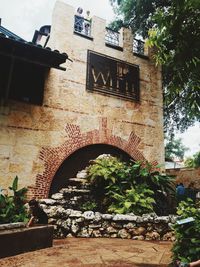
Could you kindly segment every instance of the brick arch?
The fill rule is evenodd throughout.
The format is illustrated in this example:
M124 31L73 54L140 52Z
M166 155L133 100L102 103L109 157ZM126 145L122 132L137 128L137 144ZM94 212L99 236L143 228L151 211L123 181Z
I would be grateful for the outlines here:
M34 187L29 187L28 197L30 198L33 197L44 198L48 197L48 195L53 178L58 169L65 159L77 150L86 146L94 144L106 144L114 146L124 151L129 155L135 160L146 161L146 160L142 153L138 150L138 146L142 140L138 136L131 132L128 140L123 139L120 137L112 134L112 132L107 126L107 119L103 118L101 121L99 131L97 129L83 133L78 125L68 124L66 126L66 130L68 138L62 145L53 148L49 147L43 147L40 153L40 158L44 163L45 169L43 173L36 176L36 183Z

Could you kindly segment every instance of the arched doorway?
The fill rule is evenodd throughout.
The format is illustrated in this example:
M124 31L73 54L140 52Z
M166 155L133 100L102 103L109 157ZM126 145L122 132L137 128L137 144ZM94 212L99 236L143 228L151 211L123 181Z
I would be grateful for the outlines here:
M52 181L49 193L49 196L53 195L52 194L57 192L62 188L66 187L68 184L68 179L70 178L74 178L78 171L82 170L87 166L88 166L90 160L94 159L100 155L103 154L110 154L119 158L123 160L123 161L127 161L132 158L124 151L114 146L105 144L92 144L94 145L89 145L84 147L77 150L68 157L63 162L57 171Z

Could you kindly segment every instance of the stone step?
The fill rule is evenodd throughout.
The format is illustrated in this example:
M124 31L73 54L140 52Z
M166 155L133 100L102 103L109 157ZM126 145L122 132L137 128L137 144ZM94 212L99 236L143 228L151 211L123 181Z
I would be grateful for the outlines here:
M69 178L68 181L71 182L81 183L85 184L89 184L87 180L84 178L80 178L74 177L76 178Z
M60 190L59 192L63 193L64 192L60 192L64 189L74 190L77 189L76 185L72 185L70 184Z
M70 198L70 201L78 201L82 199L82 196L72 196L74 197Z
M66 209L71 209L80 210L80 208L83 204L84 203L90 200L88 199L90 198L85 198L84 200L82 199L74 200L76 199L63 200L60 202L59 203L60 205Z
M85 170L81 170L83 171L79 171L76 176L76 178L80 178L83 179L87 177L87 171Z
M66 198L62 197L64 198L57 200L57 204L61 205L62 206L68 206L66 205L73 203L71 204L80 206L81 204L86 202L90 200L90 196L85 194L86 195L83 195L79 196L81 195L72 196L68 195L64 197Z
M81 205L76 203L66 203L64 206L65 209L71 209L76 210L80 210Z
M71 186L75 186L79 189L87 189L90 185L85 179L75 178L71 178L68 180L69 186L67 187Z
M81 194L79 195L86 194L90 193L90 190L86 189L77 189L76 187L70 188L66 187L68 188L63 188L60 190L60 194L61 193L64 195L69 194L76 195Z

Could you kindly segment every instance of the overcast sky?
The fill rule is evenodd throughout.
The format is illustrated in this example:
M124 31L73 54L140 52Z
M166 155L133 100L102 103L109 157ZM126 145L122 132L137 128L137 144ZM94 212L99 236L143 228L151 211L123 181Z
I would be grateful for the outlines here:
M2 18L2 25L12 31L16 34L28 41L31 41L35 30L40 28L42 26L51 24L51 19L53 7L56 1L57 0L0 0L0 18ZM80 5L84 10L84 15L87 9L91 11L91 16L95 15L100 17L106 19L108 23L114 18L114 14L110 5L109 0L60 0L72 5L76 10ZM186 156L192 155L200 150L200 124L196 124L196 125L183 134L176 136L182 138L184 145L190 149L186 154Z
M56 1L57 0L0 0L0 18L2 18L2 25L28 41L31 41L35 30L40 28L41 26L51 24L51 19L53 7ZM95 15L105 19L109 22L114 16L109 0L60 0L67 3L77 9L80 5L84 10L84 15L87 10L91 10L91 16Z
M185 157L188 157L194 154L195 153L200 151L200 123L196 123L194 127L190 127L185 133L181 134L177 134L177 137L182 139L184 145L190 149L185 153Z

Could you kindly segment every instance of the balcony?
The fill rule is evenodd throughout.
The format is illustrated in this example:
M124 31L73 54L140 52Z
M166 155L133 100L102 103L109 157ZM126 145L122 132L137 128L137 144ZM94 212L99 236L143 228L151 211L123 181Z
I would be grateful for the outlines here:
M142 58L148 58L147 54L145 50L145 43L141 40L137 39L133 39L133 53L137 56L141 57Z
M74 33L91 40L94 40L91 36L91 31L92 25L91 20L84 19L84 17L79 16L75 15L74 18ZM120 51L123 51L123 47L120 45L122 45L120 41L120 33L108 27L106 27L105 32L105 45L112 48L116 49ZM146 59L148 59L147 52L146 50L145 52L145 43L141 40L137 39L133 39L133 54L139 57Z
M105 42L112 45L117 46L119 46L119 32L113 30L107 27L106 27Z
M82 36L87 38L90 39L94 39L91 36L91 21L83 18L83 17L75 15L74 18L74 33L75 33Z

